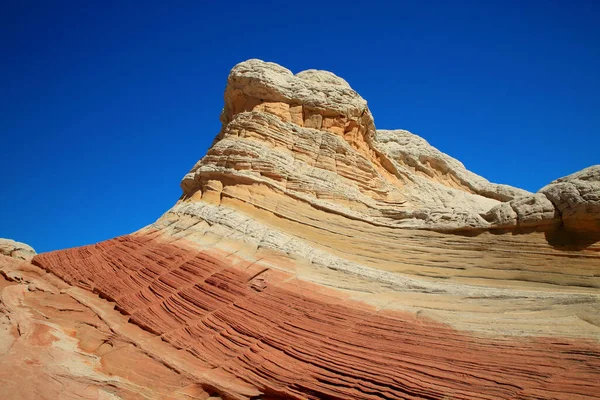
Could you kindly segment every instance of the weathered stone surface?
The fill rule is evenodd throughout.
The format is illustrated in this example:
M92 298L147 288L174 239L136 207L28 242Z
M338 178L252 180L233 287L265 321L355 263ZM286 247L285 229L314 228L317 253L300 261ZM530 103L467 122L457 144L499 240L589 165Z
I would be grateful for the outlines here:
M538 193L534 195L521 197L498 205L487 212L483 217L495 228L547 228L560 225L560 216L552 203L543 193Z
M138 232L93 245L36 255L31 262L0 257L0 398L78 398L259 399L544 399L600 398L600 245L592 234L597 216L598 166L556 181L535 194L490 182L466 169L462 164L407 131L377 130L365 101L344 80L326 71L309 70L295 74L276 64L251 59L234 67L228 79L221 129L209 151L182 180L183 197L156 222ZM557 245L565 238L548 234L559 227L578 230L588 239L576 246Z
M600 233L600 165L595 165L554 181L540 190L554 205L560 214L562 223L566 230L576 232L589 232Z
M227 186L241 184L261 184L318 207L383 226L421 228L441 230L486 228L489 224L480 215L497 204L530 193L504 185L496 185L466 170L460 162L442 153L417 136L405 131L376 131L373 119L365 101L344 80L326 71L309 70L294 75L285 68L258 60L249 60L234 67L228 79L222 116L223 127L208 154L183 178L182 185L185 195L189 197L202 190L208 180L219 179Z
M592 166L568 176L556 180L544 187L536 194L519 198L497 205L482 216L495 228L537 228L541 229L558 228L571 232L596 234L600 233L600 166Z
M250 111L257 105L263 103L283 103L297 105L301 105L305 111L311 111L321 115L333 117L342 116L354 120L360 120L366 115L364 121L372 123L372 118L367 108L367 103L342 79L327 71L308 70L295 75L287 69L276 64L254 59L246 61L235 66L230 73L225 94L225 105L222 116L222 121L227 124L235 114L246 111Z
M114 306L91 293L72 287L29 263L0 255L0 398L24 400L85 399L115 400L120 399L208 399L210 392L195 383L199 380L159 359L155 339L152 335L127 322L127 318L112 310Z
M19 242L9 239L0 238L0 255L2 255L24 260L30 260L36 253L34 249L30 246L24 243Z
M198 251L181 240L169 243L162 238L162 232L146 231L83 248L37 255L33 263L55 273L70 284L82 285L112 300L132 321L178 349L196 357L199 371L210 371L205 378L220 377L219 391L225 398L246 398L252 396L297 399L343 398L370 399L391 398L471 399L498 398L597 398L599 391L600 345L564 338L558 341L550 339L486 338L462 333L442 324L404 312L377 309L354 301L334 290L296 279L289 273L270 266L285 267L285 258L264 256L251 261L218 249Z
M493 184L482 177L467 170L461 162L440 151L432 146L423 138L404 130L377 130L375 140L378 147L387 153L392 161L399 165L404 172L406 176L411 176L414 180L424 177L457 189L500 201L506 201L529 194L527 191L506 185Z

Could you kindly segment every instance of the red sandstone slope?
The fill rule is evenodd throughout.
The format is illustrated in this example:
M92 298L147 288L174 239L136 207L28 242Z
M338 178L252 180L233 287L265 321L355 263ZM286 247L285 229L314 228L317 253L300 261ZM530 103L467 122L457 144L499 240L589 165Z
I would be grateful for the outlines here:
M479 338L431 321L400 312L380 312L355 302L340 300L335 291L320 289L298 281L288 274L272 271L257 263L234 266L219 252L204 252L166 242L155 234L138 234L121 237L95 245L38 255L32 263L56 274L70 284L83 285L116 303L118 308L134 322L158 335L178 349L184 349L202 362L200 368L220 372L223 385L223 396L236 398L235 385L229 388L227 382L244 381L264 393L260 398L362 399L407 398L443 399L554 398L600 398L600 346L594 342L546 338Z

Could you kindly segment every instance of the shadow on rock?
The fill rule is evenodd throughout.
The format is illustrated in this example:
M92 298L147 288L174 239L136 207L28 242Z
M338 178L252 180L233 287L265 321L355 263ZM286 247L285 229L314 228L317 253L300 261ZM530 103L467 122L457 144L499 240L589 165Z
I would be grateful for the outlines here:
M548 243L556 249L565 250L583 250L591 246L600 241L600 232L575 232L566 230L563 228L556 228L545 233L545 237Z

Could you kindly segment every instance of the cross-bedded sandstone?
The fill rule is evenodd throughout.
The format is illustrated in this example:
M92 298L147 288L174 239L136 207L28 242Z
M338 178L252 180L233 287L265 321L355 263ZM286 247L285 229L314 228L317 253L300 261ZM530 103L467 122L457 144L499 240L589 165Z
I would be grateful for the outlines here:
M93 245L36 255L31 262L0 256L0 365L16 365L22 372L17 380L0 373L0 394L14 397L23 382L36 382L23 392L24 398L55 397L61 387L65 396L108 398L341 399L579 399L600 397L600 284L599 165L557 180L533 194L517 188L491 183L412 133L401 130L378 130L365 100L344 80L327 71L311 70L295 74L276 64L250 59L233 67L227 82L221 129L207 153L182 180L182 198L154 223L137 232Z

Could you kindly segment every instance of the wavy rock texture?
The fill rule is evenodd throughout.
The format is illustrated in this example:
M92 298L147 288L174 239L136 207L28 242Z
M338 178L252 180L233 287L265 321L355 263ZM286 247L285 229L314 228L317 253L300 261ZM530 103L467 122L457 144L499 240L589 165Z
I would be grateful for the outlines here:
M206 156L183 178L182 185L184 195L191 197L198 192L214 189L213 180L226 187L242 184L264 185L279 193L351 218L393 227L425 227L439 230L481 228L490 225L479 215L499 203L530 193L504 185L496 185L466 170L460 162L431 147L426 141L405 131L376 131L373 118L365 101L341 79L328 72L310 70L294 75L282 66L250 59L231 70L225 95L225 105L221 118L223 128Z
M113 400L121 398L134 399L172 399L209 398L210 393L197 384L197 380L182 371L178 372L157 358L155 354L140 344L151 343L153 336L132 325L111 306L95 307L94 303L106 303L90 293L74 288L30 264L0 255L0 398L25 400L52 399L92 399Z
M277 272L258 262L233 262L213 251L198 252L154 239L151 234L121 237L98 245L37 256L34 263L55 272L68 283L86 282L90 289L113 301L136 324L161 337L176 348L192 353L200 362L198 369L220 376L224 383L219 389L226 396L244 398L236 393L236 386L245 384L257 389L266 398L351 398L370 399L393 398L454 398L458 399L493 398L589 398L599 395L600 347L595 343L571 340L539 339L522 340L479 338L458 332L448 327L407 313L378 311L351 301L345 301L329 291L295 280L292 274Z
M295 74L276 64L251 59L234 67L227 81L221 129L209 151L182 180L183 196L159 220L138 232L93 245L38 255L31 262L13 260L0 265L5 280L4 293L20 293L18 302L3 297L6 351L0 357L5 366L39 353L37 367L22 379L61 377L30 388L33 394L45 393L39 385L62 386L74 397L82 397L82 381L91 389L89 397L152 398L297 399L584 399L600 397L600 247L598 233L598 165L558 180L534 194L509 186L490 183L409 131L377 130L367 104L344 80L326 71L309 70ZM71 331L69 347L54 339L33 351L36 334L16 336L17 315L33 315L35 322L52 328L52 337ZM33 301L40 286L50 301L76 302L86 325L71 314L50 314L42 301ZM123 345L110 352L86 344L86 334ZM14 397L20 381L0 374L5 397ZM70 351L77 354L68 372L52 359L65 360ZM125 362L131 353L135 362Z

